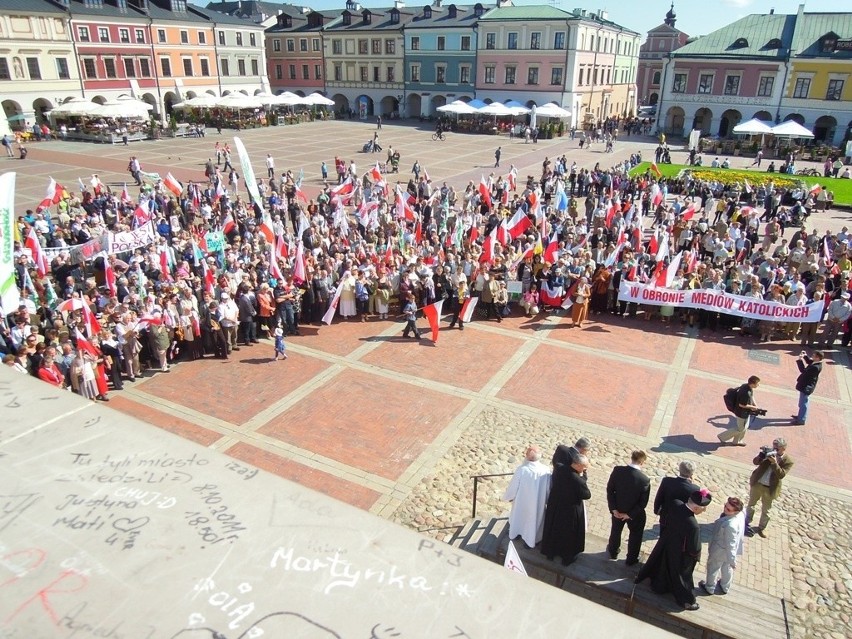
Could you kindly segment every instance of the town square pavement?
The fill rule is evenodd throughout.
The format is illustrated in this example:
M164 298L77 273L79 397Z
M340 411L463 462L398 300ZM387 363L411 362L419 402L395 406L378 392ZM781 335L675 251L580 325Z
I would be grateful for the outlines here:
M654 480L674 472L681 458L697 462L696 481L710 488L721 505L725 495L746 496L752 461L760 446L785 436L796 464L774 509L768 539L749 539L736 582L788 600L796 637L852 637L852 555L848 532L852 527L852 380L848 350L832 350L812 402L807 426L794 426L797 342L759 344L736 333L701 331L639 319L596 316L582 329L571 329L569 319L556 315L526 318L515 315L502 323L475 320L461 331L442 328L437 343L402 340L400 321L335 322L330 326L306 326L288 342L289 360L273 363L269 341L234 353L229 361L213 360L178 364L170 375L152 374L112 395L111 407L271 472L436 537L471 518L472 475L511 472L530 443L549 450L582 434L592 439L590 532L604 537L609 528L604 489L611 466L628 462L630 449L643 448L651 454L647 469ZM604 154L601 144L582 152L569 136L528 145L505 137L449 134L446 142L431 141L431 125L384 123L379 142L401 152L400 175L389 180L406 182L417 159L437 185L446 180L458 189L489 174L503 175L513 163L521 177L540 174L542 160L564 154L582 166L608 166L638 150L652 158L655 140L636 137L619 141L613 154ZM65 142L32 143L28 160L0 159L0 171L18 171L17 209L33 208L41 199L50 176L71 191L95 173L115 190L128 181L128 156L139 156L144 172L171 173L181 181L200 180L216 140L227 141L236 132L208 130L208 137L137 142L127 147ZM251 155L256 175L266 177L265 155L272 153L278 171L304 169L308 195L319 193L321 160L333 171L333 156L356 161L360 173L387 154L359 153L376 128L367 122L333 121L239 132ZM733 421L721 401L726 388L739 384L754 373L763 379L755 398L769 413L756 421L744 447L720 446L716 436ZM500 499L507 477L489 481L480 496L480 517L507 512ZM850 211L832 210L811 218L816 228L837 230L850 224ZM649 551L657 534L649 529L643 550ZM496 146L502 146L501 167L493 168ZM704 524L716 518L722 505L705 513ZM746 159L732 158L736 166L750 164Z

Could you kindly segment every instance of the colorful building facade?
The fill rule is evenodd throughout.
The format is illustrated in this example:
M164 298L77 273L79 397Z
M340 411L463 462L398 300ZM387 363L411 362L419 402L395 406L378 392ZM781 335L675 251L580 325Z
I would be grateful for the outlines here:
M655 105L659 102L660 96L663 66L668 54L685 45L689 39L687 34L675 28L677 18L673 3L665 17L664 22L648 32L645 41L640 47L637 80L637 97L640 105L651 106Z
M325 91L325 67L323 49L323 27L339 15L339 11L304 11L299 8L283 5L281 13L277 14L275 24L265 30L269 82L274 93L279 93L286 90L303 96L316 91Z

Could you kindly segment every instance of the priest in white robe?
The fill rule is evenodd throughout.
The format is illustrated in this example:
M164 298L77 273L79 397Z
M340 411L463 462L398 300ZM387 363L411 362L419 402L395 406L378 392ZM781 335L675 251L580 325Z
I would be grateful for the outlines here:
M525 461L517 468L503 497L504 501L513 502L509 519L509 536L512 540L520 536L527 547L533 548L542 540L545 510L551 483L551 467L540 462L541 452L536 446L530 446L525 453Z

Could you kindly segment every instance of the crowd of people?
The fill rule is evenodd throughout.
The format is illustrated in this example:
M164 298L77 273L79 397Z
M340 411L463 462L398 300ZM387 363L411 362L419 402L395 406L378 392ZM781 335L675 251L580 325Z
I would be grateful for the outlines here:
M64 385L80 390L81 365L73 372L61 351L89 359L101 384L94 397L107 398L107 378L115 389L150 368L166 372L173 361L210 356L227 358L233 350L269 337L297 335L301 324L320 324L333 305L342 320L396 319L412 300L417 310L443 299L446 318L463 329L459 311L468 297L478 297L477 320L501 321L516 308L529 316L570 308L574 326L583 326L589 316L624 315L674 320L713 330L736 330L762 339L800 339L803 344L850 345L850 234L845 227L840 233L784 226L789 213L814 196L800 188L731 184L634 171L639 153L611 167L582 168L565 156L544 159L539 173L522 178L511 165L461 189L434 181L416 160L408 183L392 189L377 166L364 171L336 156L337 185L326 180L317 198L305 196L302 175L276 170L272 156L266 156L267 178L257 180L255 197L245 195L246 179L233 167L230 146L217 141L200 179L183 184L144 172L135 156L127 168L141 186L138 197L109 190L96 176L76 192L58 189L56 198L17 217L16 271L21 307L3 309L0 346L7 364L39 376L46 361L59 367ZM793 305L824 301L824 319L815 324L752 320L722 313L667 306L646 306L618 299L621 280L648 281L678 253L686 254L669 285L677 289L712 289ZM108 233L149 227L154 228L155 241L122 253L89 255L79 249ZM80 354L78 335L94 347Z
M712 495L694 482L695 464L686 460L679 462L678 475L660 480L652 506L653 514L658 516L658 541L635 576L635 584L650 580L651 588L658 593L671 593L678 604L687 610L698 610L696 591L711 595L728 593L732 586L739 558L743 555L745 538L757 535L766 538L771 505L780 493L783 480L794 464L786 449L786 441L778 437L771 447L762 448L753 460L755 468L749 480L749 496L747 502L736 496L727 497L720 516L713 524L707 550L706 577L695 585L693 573L701 558L702 542L696 515L705 512L712 502ZM509 518L509 539L519 539L529 549L536 548L552 562L559 556L564 567L573 564L585 550L588 510L585 503L593 497L587 480L592 444L583 436L572 446L558 445L549 466L542 462L540 448L531 445L525 452L525 460L515 471L503 498L513 503ZM645 451L633 450L629 464L616 466L610 473L606 486L607 509L610 514L610 532L606 550L612 561L619 558L624 527L629 529L625 565L631 568L639 563L651 492L651 480L642 470L647 458ZM758 502L761 506L759 525L751 525Z

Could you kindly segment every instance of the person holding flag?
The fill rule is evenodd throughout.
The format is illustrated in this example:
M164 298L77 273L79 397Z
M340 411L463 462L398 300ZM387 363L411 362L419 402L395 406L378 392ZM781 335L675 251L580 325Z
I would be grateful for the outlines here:
M406 297L402 310L402 315L406 321L406 325L402 335L405 338L409 337L409 333L413 332L413 336L420 340L422 339L416 325L416 321L417 307L414 293L409 292Z

